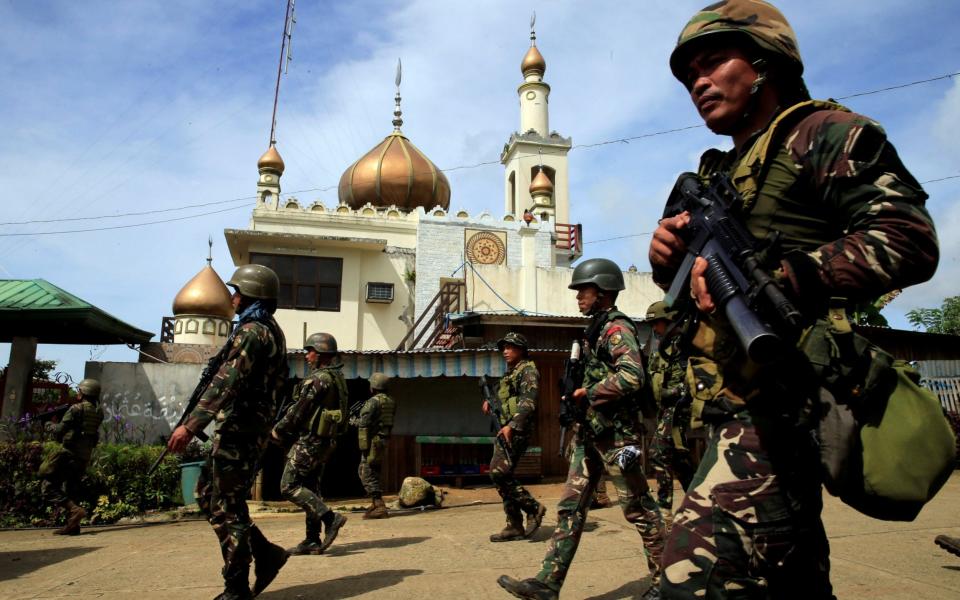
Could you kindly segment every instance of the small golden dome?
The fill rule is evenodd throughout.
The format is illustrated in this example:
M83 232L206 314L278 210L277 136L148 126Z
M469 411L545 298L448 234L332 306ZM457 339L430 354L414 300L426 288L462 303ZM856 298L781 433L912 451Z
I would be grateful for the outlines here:
M273 144L271 144L267 151L262 155L258 161L258 170L269 170L277 172L281 176L285 167L283 160Z
M174 316L185 314L220 317L229 320L233 318L234 314L230 292L215 270L208 264L183 287L173 301L173 312Z
M525 76L530 71L538 72L541 76L545 73L546 65L545 60L535 45L531 45L521 64L521 71Z
M401 133L395 130L379 144L345 170L339 182L338 194L340 202L356 209L369 202L372 206L385 207L393 205L402 210L409 211L419 207L430 209L438 205L447 211L451 192L449 183L444 173Z
M554 188L553 183L543 170L539 169L537 174L532 181L529 190L531 195L545 194L552 195Z

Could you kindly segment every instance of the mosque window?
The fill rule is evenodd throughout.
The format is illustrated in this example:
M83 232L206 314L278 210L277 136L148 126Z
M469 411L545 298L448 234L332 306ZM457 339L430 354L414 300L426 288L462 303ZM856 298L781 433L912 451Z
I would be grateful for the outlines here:
M509 178L509 189L510 207L509 212L512 214L516 214L517 210L516 203L516 171L510 173Z
M280 281L278 308L334 311L340 311L342 272L342 258L334 258L251 253L251 262L272 268L277 274Z

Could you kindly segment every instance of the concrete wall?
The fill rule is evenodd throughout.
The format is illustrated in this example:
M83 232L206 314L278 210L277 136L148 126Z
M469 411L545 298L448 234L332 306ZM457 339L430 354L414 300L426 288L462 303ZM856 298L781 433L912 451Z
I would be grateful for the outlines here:
M168 436L179 419L198 380L203 365L194 364L130 363L118 362L86 362L85 377L97 378L102 384L101 402L108 420L118 415L133 428L144 427L146 432L145 443L157 443L161 435Z

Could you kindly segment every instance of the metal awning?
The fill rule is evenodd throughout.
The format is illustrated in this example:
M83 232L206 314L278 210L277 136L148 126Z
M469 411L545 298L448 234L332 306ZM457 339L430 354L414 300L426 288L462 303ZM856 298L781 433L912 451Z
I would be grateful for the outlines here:
M27 280L0 280L0 342L10 342L16 337L36 338L39 343L68 344L95 344L146 343L152 338L153 334L139 329L122 321L93 305L42 279Z

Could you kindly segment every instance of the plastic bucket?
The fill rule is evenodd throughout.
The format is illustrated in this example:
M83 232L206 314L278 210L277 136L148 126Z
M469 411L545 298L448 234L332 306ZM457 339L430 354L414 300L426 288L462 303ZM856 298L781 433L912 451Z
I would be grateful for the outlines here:
M181 464L181 490L184 505L196 504L195 490L204 462L204 461L185 463Z

